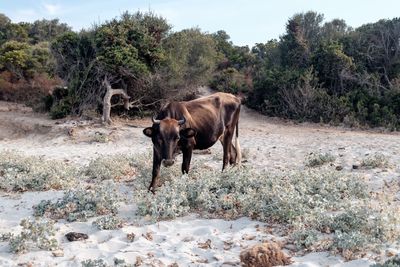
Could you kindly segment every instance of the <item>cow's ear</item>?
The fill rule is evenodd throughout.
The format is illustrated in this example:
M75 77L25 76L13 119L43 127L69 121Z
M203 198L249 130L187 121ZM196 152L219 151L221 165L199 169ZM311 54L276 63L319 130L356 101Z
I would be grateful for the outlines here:
M191 128L187 128L185 129L184 129L180 131L180 135L186 138L190 138L195 136L197 132L195 132L197 131Z
M153 137L155 131L152 127L148 127L143 130L144 135L145 135L149 137Z

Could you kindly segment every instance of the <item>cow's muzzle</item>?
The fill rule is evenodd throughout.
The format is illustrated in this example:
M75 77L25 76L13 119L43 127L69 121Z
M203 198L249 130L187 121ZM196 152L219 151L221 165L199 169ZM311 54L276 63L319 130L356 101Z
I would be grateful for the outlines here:
M175 161L174 159L166 159L162 160L162 163L164 167L169 167L173 165Z

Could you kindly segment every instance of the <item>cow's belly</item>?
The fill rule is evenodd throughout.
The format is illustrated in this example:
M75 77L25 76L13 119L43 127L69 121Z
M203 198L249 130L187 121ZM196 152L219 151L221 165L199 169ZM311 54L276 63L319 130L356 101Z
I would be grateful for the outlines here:
M210 136L206 134L204 135L197 135L196 138L196 143L194 147L194 149L203 150L203 149L207 149L213 146L219 139L219 137L223 134L221 133L216 134L218 135Z
M200 150L207 149L213 146L216 142L217 141L213 141L211 142L212 141L206 142L202 141L198 141L195 146L194 149Z

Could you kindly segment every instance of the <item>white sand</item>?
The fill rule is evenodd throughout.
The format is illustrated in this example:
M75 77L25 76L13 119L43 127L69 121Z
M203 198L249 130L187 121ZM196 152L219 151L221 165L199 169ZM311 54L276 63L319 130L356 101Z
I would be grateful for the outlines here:
M202 219L193 214L185 217L153 224L135 215L135 204L121 206L119 214L129 222L122 229L110 231L105 230L101 231L92 226L93 219L86 222L68 223L62 220L57 223L57 237L64 251L64 257L53 257L50 251L36 251L21 255L9 254L7 242L0 243L0 266L14 266L20 263L31 263L35 266L78 266L82 260L103 258L111 265L114 257L125 259L127 263L135 263L137 256L142 257L144 264L156 266L166 266L175 262L182 266L232 266L239 265L239 254L242 249L264 240L279 240L279 236L272 236L263 231L264 223L244 218L232 221L212 219ZM385 133L358 131L308 124L297 125L268 118L243 108L240 123L240 142L248 164L267 170L292 169L304 169L305 156L312 152L330 152L338 157L333 164L343 166L345 172L356 172L366 176L376 191L383 186L385 181L399 180L399 165L400 137L398 133ZM0 150L10 149L17 150L29 155L41 155L49 159L58 159L83 164L101 155L111 155L119 153L139 154L151 150L151 141L141 133L144 126L150 125L150 119L130 121L119 121L112 127L105 128L89 123L77 123L61 120L56 123L23 107L0 102ZM10 231L19 231L19 221L32 215L32 206L44 199L55 199L62 196L62 192L28 192L20 194L4 194L0 196L0 232ZM332 256L327 253L311 253L301 257L293 257L293 266L368 266L374 261L366 258L354 261L346 262L339 256ZM358 164L367 154L381 152L389 158L393 167L388 169L352 170L352 164ZM222 148L217 143L211 150L211 155L194 155L195 158L204 158L209 160L211 166L221 168ZM87 241L68 242L63 235L71 231L85 232L90 236ZM104 143L94 142L97 131L109 136L110 141ZM211 239L211 248L207 249L199 248L199 243L203 243ZM132 243L127 240L126 233L133 233L137 236ZM148 240L141 235L152 232L153 240Z

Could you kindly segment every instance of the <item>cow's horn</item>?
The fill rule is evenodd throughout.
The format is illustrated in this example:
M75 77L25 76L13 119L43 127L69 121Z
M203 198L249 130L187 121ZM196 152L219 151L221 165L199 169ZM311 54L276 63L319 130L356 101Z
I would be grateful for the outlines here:
M158 120L154 118L156 117L152 117L152 122L155 124L160 124L161 120Z
M183 125L186 121L185 117L182 118L182 119L178 121L179 126L180 125Z

